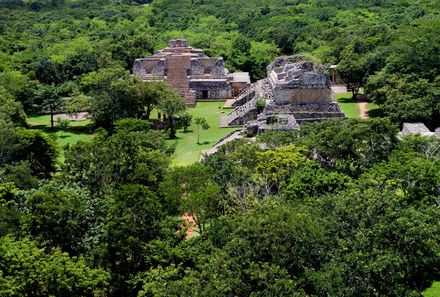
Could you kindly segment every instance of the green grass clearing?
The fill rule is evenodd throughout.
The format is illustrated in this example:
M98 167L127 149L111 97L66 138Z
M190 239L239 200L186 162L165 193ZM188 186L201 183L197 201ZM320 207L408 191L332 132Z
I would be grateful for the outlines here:
M336 99L342 110L347 118L360 118L360 110L358 105L357 102L352 99L352 95L350 91L345 93L339 93L335 94L336 98Z
M60 149L60 155L58 159L60 163L64 162L64 152L63 147L68 144L73 145L80 141L91 141L94 136L93 132L91 128L91 120L87 119L82 121L70 121L70 125L65 131L61 131L57 126L55 121L55 127L51 129L50 122L50 115L32 115L27 117L27 122L30 126L31 129L36 129L42 131L55 138L56 142Z
M439 297L440 295L440 282L433 282L432 286L424 291L423 291L422 295L425 297Z
M188 165L193 163L199 161L201 151L209 148L222 137L237 129L238 128L219 128L219 120L220 116L225 115L231 111L222 109L224 102L198 102L195 108L188 108L187 110L193 117L193 122L195 117L204 117L210 126L209 130L200 130L200 144L197 144L197 127L194 123L189 127L189 132L185 133L180 129L177 134L177 139L166 141L171 145L176 145L172 164L179 166ZM80 141L91 141L94 136L91 126L91 120L77 121L71 121L69 128L65 131L60 131L56 126L52 129L50 126L50 115L41 115L37 116L29 116L27 120L32 129L37 129L56 137L57 144L61 148L68 144L72 145ZM60 162L64 161L63 150L61 150ZM152 117L157 117L157 111L153 111Z
M200 129L200 144L197 144L197 126L193 123L190 125L189 132L185 133L180 129L177 134L177 139L167 141L171 144L176 145L176 149L173 158L173 165L178 166L188 165L193 163L199 161L201 151L210 148L213 144L226 135L238 128L219 128L219 117L225 115L231 111L222 109L224 102L198 102L195 108L188 108L187 112L193 116L193 122L196 117L204 117L207 121L210 127L208 130L204 130ZM151 116L155 116L158 112L153 112Z

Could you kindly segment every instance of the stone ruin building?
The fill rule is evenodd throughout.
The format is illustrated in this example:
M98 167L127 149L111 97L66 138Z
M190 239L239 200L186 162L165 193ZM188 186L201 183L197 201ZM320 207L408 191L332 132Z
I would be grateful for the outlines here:
M420 123L404 123L402 129L398 134L398 138L402 139L407 136L412 135L419 135L427 137L435 136L434 137L440 138L440 127L438 128L433 132L432 132L427 128L425 124L418 122Z
M183 39L170 40L168 47L159 51L152 56L135 60L133 68L133 74L140 77L144 80L163 80L170 84L173 88L185 98L188 106L195 106L197 99L210 100L229 99L238 95L251 84L249 74L245 72L235 73L230 73L225 67L223 58L219 57L213 58L206 55L203 50L193 48L189 46L187 41Z
M266 130L285 130L298 129L300 123L318 121L333 118L343 118L344 115L336 101L330 86L330 81L323 69L318 68L316 63L307 61L306 57L302 55L276 58L267 68L267 78L256 82L246 89L237 97L228 104L235 108L227 115L220 119L220 127L227 127L245 125L247 130L260 133ZM257 114L257 100L265 100L266 104L263 111Z

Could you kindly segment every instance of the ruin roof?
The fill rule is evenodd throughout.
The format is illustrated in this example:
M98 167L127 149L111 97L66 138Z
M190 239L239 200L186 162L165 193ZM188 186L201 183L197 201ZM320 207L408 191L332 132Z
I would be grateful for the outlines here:
M413 135L418 134L424 136L431 136L435 134L429 130L423 123L404 123L403 126L403 128L401 132L402 136Z
M268 75L273 87L278 86L288 88L330 88L330 82L323 69L318 67L316 63L312 61L303 55L293 55L295 56L281 57L277 58L267 67L268 71Z
M244 82L249 84L251 83L249 73L247 72L234 72L236 73L231 73L230 75L232 78L232 82Z

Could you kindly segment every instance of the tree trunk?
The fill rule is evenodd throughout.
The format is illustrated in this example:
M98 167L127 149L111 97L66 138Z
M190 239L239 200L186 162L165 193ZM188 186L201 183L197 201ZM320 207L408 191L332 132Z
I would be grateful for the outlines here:
M175 125L174 116L170 116L170 115L168 116L169 122L169 130L170 128L169 135L170 139L172 139L176 138L176 132Z
M50 109L51 121L51 128L54 128L54 117L53 108L51 105Z

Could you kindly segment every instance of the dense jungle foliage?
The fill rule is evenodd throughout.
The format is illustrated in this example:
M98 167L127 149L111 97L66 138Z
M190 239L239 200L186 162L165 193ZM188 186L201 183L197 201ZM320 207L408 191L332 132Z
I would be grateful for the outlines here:
M399 140L396 135L404 121L420 121L432 128L440 126L440 2L433 0L320 0L156 0L152 1L62 0L0 0L0 296L418 296L440 276L440 139L414 136ZM306 53L324 65L338 64L338 70L347 84L363 88L368 96L380 106L380 114L368 120L332 120L304 125L299 131L263 133L255 141L237 140L222 146L218 152L188 167L170 167L174 148L166 141L185 117L183 100L164 83L147 84L130 76L133 61L165 46L170 38L187 38L194 47L202 48L211 56L223 56L230 70L249 71L254 80L265 77L267 64L278 55ZM65 147L60 163L61 148L44 132L27 127L26 115L42 111L91 111L97 134L92 141ZM167 134L147 121L155 108L166 116ZM196 232L183 218L184 214L194 218Z

